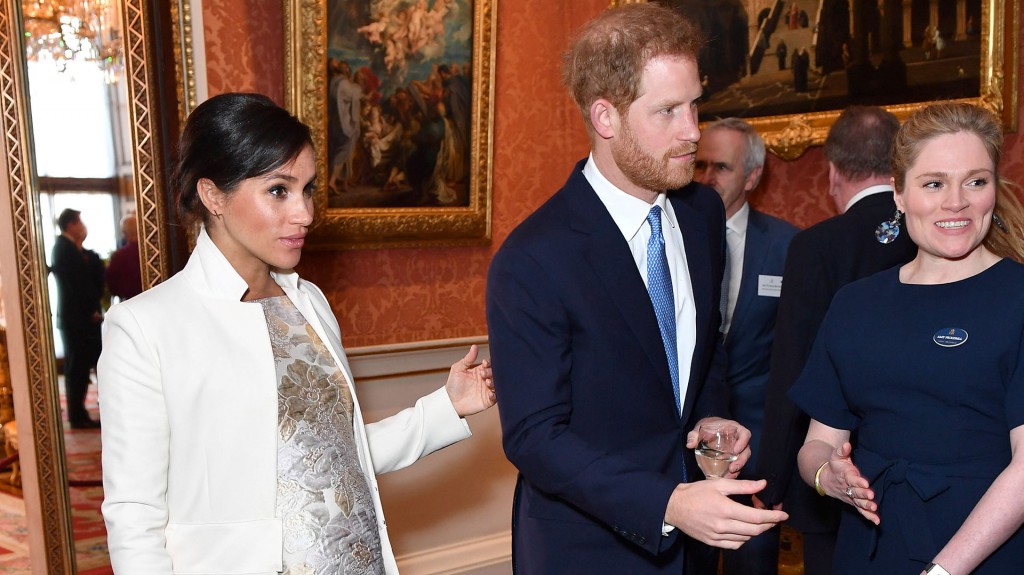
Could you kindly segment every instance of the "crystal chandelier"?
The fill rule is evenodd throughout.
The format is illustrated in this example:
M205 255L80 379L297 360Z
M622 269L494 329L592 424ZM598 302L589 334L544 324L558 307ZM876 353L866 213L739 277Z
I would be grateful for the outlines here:
M109 82L115 82L123 63L123 55L117 0L22 0L22 12L24 24L24 39L27 59L31 61L52 60L62 72L71 61L93 62L101 68Z

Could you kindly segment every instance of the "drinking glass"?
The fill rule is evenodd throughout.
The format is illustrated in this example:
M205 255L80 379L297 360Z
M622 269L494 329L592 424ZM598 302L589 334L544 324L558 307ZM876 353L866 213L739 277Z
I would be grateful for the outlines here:
M728 472L730 464L738 458L735 447L739 432L736 425L725 423L701 424L698 430L698 444L695 450L697 463L705 475L709 479L725 477Z

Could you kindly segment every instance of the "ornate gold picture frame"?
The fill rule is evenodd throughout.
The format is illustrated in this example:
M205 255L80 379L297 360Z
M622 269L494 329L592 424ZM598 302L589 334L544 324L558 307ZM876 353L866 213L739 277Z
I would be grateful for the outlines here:
M734 114L744 118L762 134L770 151L784 159L796 159L810 146L823 144L830 128L844 107L852 103L882 104L902 120L923 104L946 99L972 102L988 108L1002 118L1006 131L1017 128L1020 21L1020 0L774 0L757 5L764 6L758 13L748 13L749 3L740 0L714 1L715 18L700 18L701 7L712 8L712 0L656 0L696 18L714 43L711 62L702 62L701 72L706 88L702 119ZM612 6L646 0L612 0ZM725 4L733 7L729 18L723 18ZM785 46L786 37L795 45Z
M313 248L363 248L485 244L490 242L494 57L495 0L408 0L387 3L380 0L284 0L286 30L285 47L286 107L312 128L317 160L316 216L307 245ZM343 101L346 88L355 92Z

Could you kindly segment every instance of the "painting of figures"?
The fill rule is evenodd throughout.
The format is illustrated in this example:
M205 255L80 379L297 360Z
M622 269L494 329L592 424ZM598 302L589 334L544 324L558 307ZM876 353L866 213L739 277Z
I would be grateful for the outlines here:
M327 0L327 71L327 198L328 208L466 207L470 202L473 48L473 0Z
M318 216L310 230L310 245L322 249L483 245L490 242L491 177L496 9L493 0L283 0L285 28L291 41L285 43L286 106L311 127L318 168L317 187L313 196Z
M697 19L710 41L700 61L706 97L700 111L703 118L734 116L753 117L810 113L841 109L851 104L897 105L938 100L979 97L982 84L982 0L659 0L664 4Z

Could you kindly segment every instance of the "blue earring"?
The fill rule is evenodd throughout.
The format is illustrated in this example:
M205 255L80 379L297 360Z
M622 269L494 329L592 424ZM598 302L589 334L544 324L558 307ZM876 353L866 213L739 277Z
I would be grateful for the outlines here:
M882 244L888 244L893 242L900 234L900 219L903 214L898 208L892 219L881 223L876 229L875 234L877 241Z

